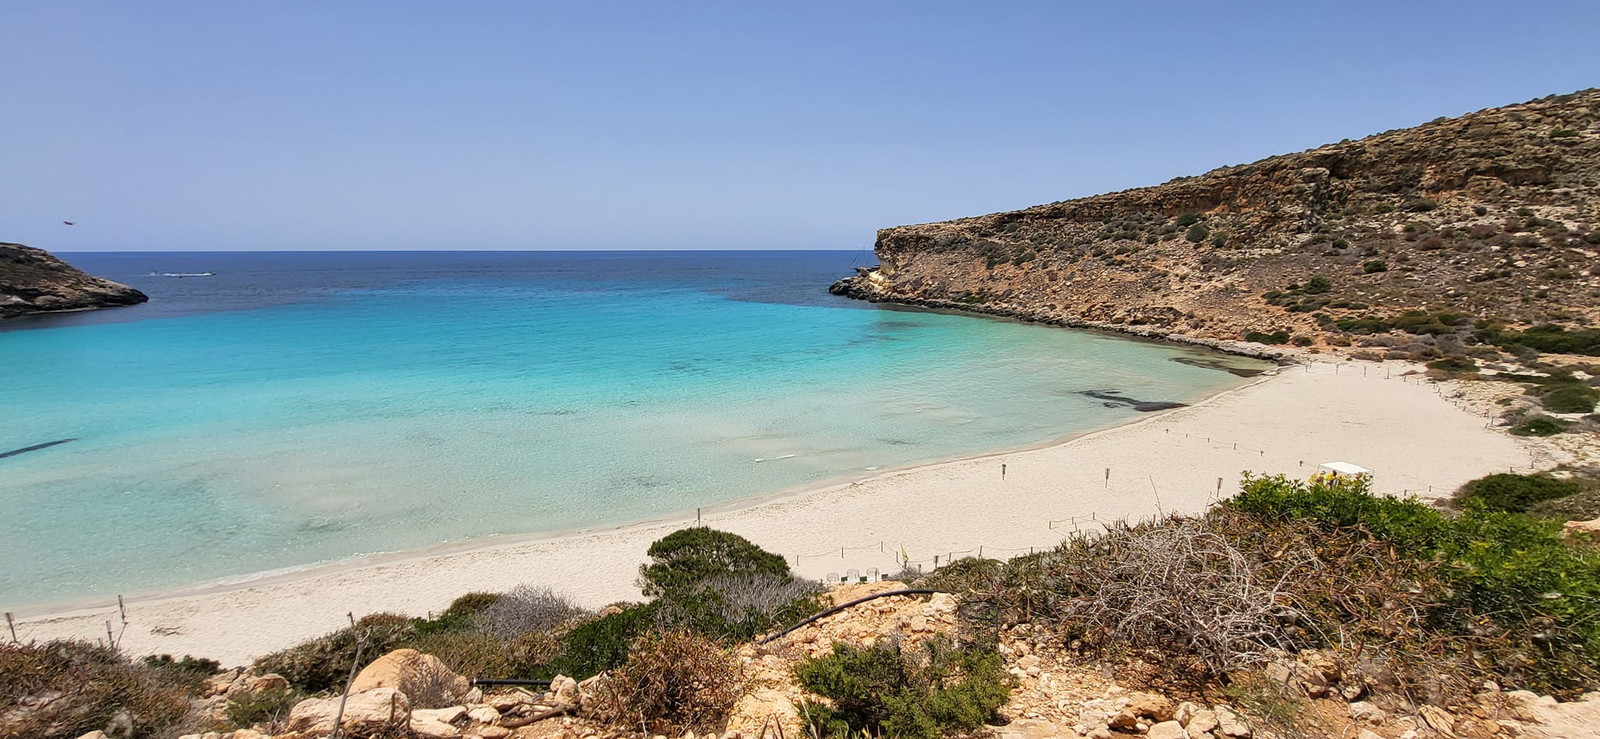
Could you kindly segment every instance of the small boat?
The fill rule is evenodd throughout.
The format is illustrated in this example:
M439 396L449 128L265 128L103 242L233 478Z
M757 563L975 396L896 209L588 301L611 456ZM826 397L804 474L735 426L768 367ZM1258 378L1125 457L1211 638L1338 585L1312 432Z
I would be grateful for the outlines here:
M150 276L158 276L179 278L188 277L206 277L215 276L215 272L208 271L199 273L183 273L161 272L151 272Z

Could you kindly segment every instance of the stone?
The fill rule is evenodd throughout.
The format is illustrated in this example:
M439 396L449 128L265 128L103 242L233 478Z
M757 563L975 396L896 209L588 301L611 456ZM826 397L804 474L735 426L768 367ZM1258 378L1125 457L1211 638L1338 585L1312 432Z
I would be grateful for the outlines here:
M466 714L468 710L463 705L437 709L416 709L411 711L410 716L412 720L430 720L445 723L453 723Z
M1429 727L1446 736L1454 736L1456 720L1454 716L1445 710L1433 705L1424 705L1419 708L1418 712Z
M512 691L483 697L482 701L487 705L492 706L502 714L519 706L531 704L538 702L536 697L526 692L520 691Z
M1252 736L1252 732L1248 724L1243 718L1226 706L1215 706L1214 709L1218 723L1217 731L1224 735L1238 739L1246 739Z
M491 724L497 722L500 717L500 712L489 706L478 706L467 711L467 717L476 722L484 724Z
M561 704L576 704L578 700L578 681L564 675L557 675L550 679L550 697L554 697L555 701Z
M1203 734L1211 732L1217 729L1219 724L1216 712L1211 710L1196 710L1185 727L1192 735Z
M107 739L107 735L102 731L96 730L85 734L77 739Z
M1156 722L1162 722L1172 720L1174 713L1174 706L1171 700L1164 696L1145 692L1138 692L1129 695L1129 702L1126 709L1139 717L1152 719Z
M265 734L249 728L234 731L231 735L231 739L273 739L270 735Z
M380 688L393 688L414 696L420 702L426 701L440 705L448 705L465 697L472 688L468 680L454 673L436 657L410 649L398 649L385 654L362 669L350 686L351 692L364 692Z
M1356 739L1384 739L1383 737L1368 729L1361 729L1357 734Z
M409 700L403 692L391 687L383 687L360 692L351 692L345 705L342 724L345 729L353 733L371 733L401 720L409 720L410 708ZM303 700L290 709L288 725L289 731L308 732L332 732L340 701L339 695L328 698Z
M420 737L424 737L428 739L446 739L461 735L461 729L447 722L426 718L418 718L414 712L408 725L412 733Z
M1174 712L1174 720L1187 727L1194 715L1198 712L1205 709L1197 704L1188 701L1184 701L1179 704Z
M803 722L799 711L789 697L779 690L769 687L758 687L741 697L730 712L726 727L730 731L739 731L747 735L759 736L770 721L776 721L782 729L785 736L804 736Z
M995 739L1059 739L1069 736L1060 726L1049 721L1036 719L1018 719L1005 726L995 728Z
M1355 721L1378 722L1387 716L1386 712L1369 702L1359 701L1347 705L1349 716Z
M1188 739L1188 734L1182 724L1173 720L1152 724L1146 732L1148 739Z
M487 726L481 727L477 730L482 739L504 739L512 735L513 732L509 729L497 726Z

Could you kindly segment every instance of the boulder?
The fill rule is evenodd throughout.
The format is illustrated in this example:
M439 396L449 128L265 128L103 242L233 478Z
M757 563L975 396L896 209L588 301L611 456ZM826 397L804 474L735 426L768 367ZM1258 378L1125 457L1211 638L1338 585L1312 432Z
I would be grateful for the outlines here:
M459 736L461 732L460 728L446 722L428 718L418 718L414 712L409 721L409 728L414 735L428 739L448 739Z
M511 736L513 732L509 729L497 726L484 726L477 730L479 736L483 739L504 739Z
M1243 718L1226 706L1214 706L1218 725L1217 730L1220 734L1238 739L1247 739L1252 736L1252 732L1248 724Z
M736 703L730 713L727 723L727 730L739 731L747 735L759 736L770 723L775 722L787 736L804 736L804 729L799 710L783 692L769 687L759 687L743 695Z
M372 733L410 719L410 702L404 693L392 687L382 687L360 692L352 692L345 703L342 726L348 733L358 736ZM290 711L288 727L290 731L307 732L331 732L339 710L340 696L334 696L329 698L309 699L297 703Z
M1188 739L1188 734L1180 723L1174 720L1170 720L1153 724L1146 732L1148 739Z
M1151 693L1137 692L1129 695L1129 701L1125 709L1136 716L1150 719L1154 722L1163 722L1172 720L1174 715L1174 706L1171 700L1163 696Z
M491 724L497 722L500 717L500 712L492 707L484 705L472 708L466 712L469 719L482 724Z
M381 688L392 688L404 692L420 705L447 705L458 702L472 689L467 679L456 674L437 658L411 649L397 649L382 656L362 669L351 685L351 692L363 692Z
M1215 711L1201 709L1193 712L1188 722L1184 724L1191 735L1198 735L1214 731L1220 726L1217 715Z
M1048 721L1031 719L1018 719L1003 727L996 727L994 735L996 739L1062 739L1073 736L1077 732L1068 732L1058 725Z
M454 723L468 712L465 706L454 706L440 709L414 709L410 715L412 720L436 721L444 723Z

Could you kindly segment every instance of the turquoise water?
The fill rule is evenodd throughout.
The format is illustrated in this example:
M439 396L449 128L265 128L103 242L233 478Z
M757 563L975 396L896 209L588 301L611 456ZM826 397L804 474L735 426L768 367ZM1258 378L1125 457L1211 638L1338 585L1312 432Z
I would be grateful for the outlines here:
M1139 413L1078 394L1104 389L1145 400L1189 402L1240 382L1231 374L1172 361L1198 352L1099 335L963 316L876 307L824 296L825 281L796 290L789 280L848 271L850 254L821 255L748 257L750 274L740 273L740 255L716 254L717 270L701 270L693 257L672 263L568 255L559 269L535 259L514 268L463 269L458 257L443 256L371 279L352 279L352 271L386 269L381 255L303 274L263 256L239 282L175 283L107 270L155 296L146 313L109 311L0 333L0 452L70 437L70 442L0 459L0 605L11 607L144 590L489 536L559 531L646 519L879 469L1025 445L1128 420ZM227 286L249 283L256 298L243 304ZM205 290L233 300L209 311Z

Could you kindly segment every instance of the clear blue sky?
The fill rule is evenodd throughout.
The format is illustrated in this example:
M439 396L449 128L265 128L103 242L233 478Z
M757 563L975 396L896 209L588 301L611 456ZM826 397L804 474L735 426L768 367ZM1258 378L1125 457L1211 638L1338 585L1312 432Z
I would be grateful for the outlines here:
M263 249L855 248L869 246L878 227L984 213L1136 186L1487 107L1600 84L1600 2L997 2L399 2L284 2L3 0L0 20L0 238L58 250Z

